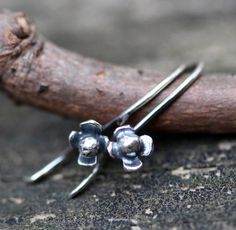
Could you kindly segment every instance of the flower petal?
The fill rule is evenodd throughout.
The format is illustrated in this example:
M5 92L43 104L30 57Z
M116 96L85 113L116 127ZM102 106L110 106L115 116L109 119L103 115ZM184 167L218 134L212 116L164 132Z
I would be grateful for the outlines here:
M90 120L80 123L80 128L83 133L97 134L100 135L102 131L102 125L94 120Z
M78 144L80 139L81 134L80 136L81 133L76 131L72 131L69 136L69 141L73 149L77 149L78 148Z
M79 154L78 160L78 164L84 166L92 166L96 165L97 161L97 156L86 156L82 154Z
M140 161L138 157L132 158L128 158L124 157L123 159L122 157L123 165L124 169L128 171L135 171L141 168L142 166L142 162Z
M140 154L142 155L140 156L149 156L153 150L154 146L153 144L153 140L150 136L146 135L142 135L141 137L140 135L140 140L142 149Z

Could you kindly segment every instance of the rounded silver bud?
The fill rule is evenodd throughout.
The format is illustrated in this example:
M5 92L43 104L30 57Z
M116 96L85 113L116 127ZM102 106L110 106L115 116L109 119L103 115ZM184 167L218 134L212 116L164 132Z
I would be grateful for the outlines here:
M90 137L86 137L82 139L79 143L79 147L80 151L83 155L90 156L94 156L98 154L99 148L99 143L97 139L93 137L89 136Z
M119 144L122 151L123 152L127 153L136 152L139 150L140 146L139 137L135 135L133 136L128 136L128 135L123 137L119 140Z

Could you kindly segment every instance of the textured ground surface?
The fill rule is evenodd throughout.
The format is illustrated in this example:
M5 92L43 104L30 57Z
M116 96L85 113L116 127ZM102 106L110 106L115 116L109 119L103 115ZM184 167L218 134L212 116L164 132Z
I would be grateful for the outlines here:
M67 145L67 136L71 129L77 128L77 123L70 121L30 108L16 106L4 96L0 95L1 106L0 111L0 145L1 149L0 172L0 229L134 229L236 229L236 169L236 136L219 136L199 135L189 136L152 134L156 141L157 152L146 162L142 172L133 174L125 174L117 162L108 166L89 190L77 199L68 202L65 195L87 174L74 163L45 182L29 187L22 181L23 177L39 167L52 158ZM62 46L99 59L116 63L145 68L156 68L164 72L174 68L178 63L198 59L205 60L208 71L235 71L236 48L235 43L236 4L234 0L222 1L218 0L144 1L112 1L107 0L74 2L58 0L56 6L54 1L26 1L0 0L0 7L26 11L32 15L44 35Z

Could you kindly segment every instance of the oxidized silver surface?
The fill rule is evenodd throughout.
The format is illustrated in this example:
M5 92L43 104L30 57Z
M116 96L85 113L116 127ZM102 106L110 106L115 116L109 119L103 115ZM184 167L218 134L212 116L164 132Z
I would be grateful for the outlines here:
M92 166L96 164L97 162L97 156L102 153L106 152L106 148L108 144L108 138L105 136L101 135L102 130L102 126L97 122L93 120L89 120L80 124L80 130L79 132L75 131L72 131L69 137L69 141L70 141L72 147L78 151L79 155L78 160L78 164L81 165L88 166Z
M108 152L110 156L114 158L121 159L123 162L123 166L125 170L129 171L133 171L137 170L142 167L142 162L139 158L141 157L139 156L149 156L151 153L153 149L153 141L151 137L147 135L137 136L139 135L135 134L135 130L130 126L129 125L125 125L118 128L114 131L114 135L115 141L113 141L109 142L108 148Z

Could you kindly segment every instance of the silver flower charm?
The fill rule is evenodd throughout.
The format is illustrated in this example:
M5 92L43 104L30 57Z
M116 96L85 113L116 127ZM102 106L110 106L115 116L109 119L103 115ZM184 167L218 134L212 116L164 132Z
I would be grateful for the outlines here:
M110 141L107 149L110 156L114 158L121 159L123 162L123 166L125 170L130 171L135 171L141 168L142 164L141 160L138 158L141 156L149 156L153 149L153 141L151 137L147 135L137 136L139 135L135 134L135 130L130 126L129 125L125 125L120 127L115 130L113 135L115 139L115 141L111 142Z
M78 162L79 165L90 166L94 166L97 162L97 155L102 154L107 151L106 150L108 143L108 138L105 136L101 135L102 131L102 126L97 122L93 120L89 120L80 124L80 130L79 132L75 131L72 131L69 137L70 145L71 143L72 148L77 149L79 153Z

